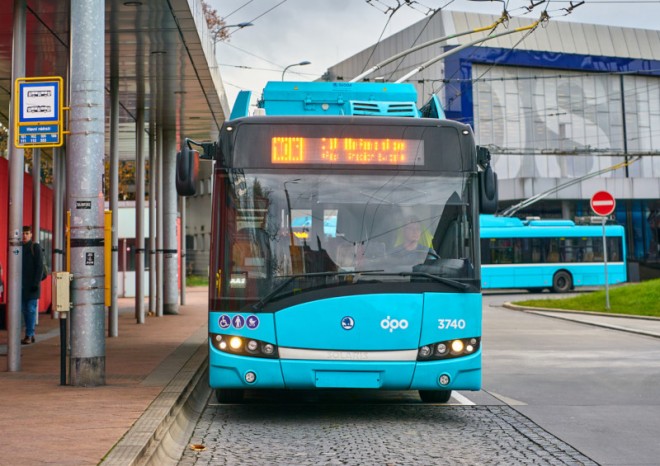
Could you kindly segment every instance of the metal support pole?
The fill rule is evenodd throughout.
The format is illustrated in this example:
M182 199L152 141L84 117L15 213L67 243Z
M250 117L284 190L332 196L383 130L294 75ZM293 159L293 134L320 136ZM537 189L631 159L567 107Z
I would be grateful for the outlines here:
M71 0L71 43L77 45L71 49L70 154L68 177L68 208L71 212L70 241L71 270L73 274L71 324L70 383L75 386L96 386L105 384L105 352L104 253L104 199L102 191L105 128L104 97L105 66L104 59L105 0Z
M63 225L63 184L62 179L65 177L63 159L63 151L59 148L53 148L53 204L52 208L53 222L53 237L52 266L52 272L63 270ZM58 317L58 313L53 308L52 317Z
M163 298L163 237L163 180L162 176L163 172L163 133L162 126L158 124L157 131L157 152L156 156L157 162L157 248L157 263L156 267L157 271L157 299L156 314L159 318L163 316L164 303Z
M38 243L40 240L40 205L41 169L40 165L41 161L41 150L35 147L32 151L32 178L33 182L32 217L32 221L33 241Z
M635 259L634 252L635 250L634 245L635 239L632 209L632 200L628 199L625 203L626 221L625 231L626 229L626 236L628 261L631 259ZM620 81L621 106L622 118L622 133L624 157L625 162L628 162L629 158L628 154L627 127L625 98L624 75L620 74ZM625 167L625 178L628 179L630 174L628 164Z
M19 117L14 112L16 95L11 91L11 100L9 108L9 136L8 140L9 158L9 202L7 272L7 328L8 332L7 349L7 371L12 372L21 370L20 358L21 354L20 336L21 326L22 254L23 192L24 185L23 178L24 154L23 149L16 148L14 144L14 119ZM14 0L12 63L12 82L25 76L26 14L26 0Z
M163 214L164 236L163 257L164 267L163 271L164 283L163 312L170 315L178 314L178 245L176 232L177 216L177 195L175 185L175 167L176 143L174 130L165 129L163 135L163 175L162 179L163 193Z
M136 208L135 212L136 226L136 247L135 251L136 257L136 282L135 313L136 321L139 325L145 323L144 293L145 243L144 213L145 207L145 169L144 146L144 110L138 102L136 129Z
M181 259L180 282L180 305L186 305L186 291L185 293L186 285L186 233L185 235L186 227L186 198L182 196L180 199L180 243Z
M118 337L118 298L117 294L118 286L118 213L119 183L119 144L118 140L119 120L119 68L117 55L118 44L112 43L113 50L111 63L110 90L110 161L109 165L110 177L109 182L110 186L109 203L112 218L111 261L111 301L108 316L108 337Z
M40 210L41 204L40 200L41 184L41 149L35 147L32 151L32 190L33 194L32 201L32 221L33 241L36 243L40 243ZM39 326L39 310L40 304L38 301L35 319L35 324Z
M149 296L148 307L150 316L156 316L156 293L157 289L156 270L156 236L157 230L156 207L156 194L157 190L156 185L157 176L155 151L156 151L154 134L155 126L152 119L149 125L149 139L148 143L149 151L149 206L148 208L149 218Z
M605 309L610 311L609 288L608 272L607 259L607 252L606 229L605 227L606 223L606 218L604 215L602 218L602 224L603 246L604 270L605 285L606 301L606 305Z
M64 242L64 179L66 175L64 164L64 151L59 147L53 148L53 254L51 259L53 272L59 272L63 270ZM52 319L62 318L59 312L55 311L54 305L51 314ZM60 321L60 329L66 324Z
M66 365L67 341L67 329L66 322L67 322L66 313L62 313L59 324L60 326L60 385L66 385L66 374L67 370Z

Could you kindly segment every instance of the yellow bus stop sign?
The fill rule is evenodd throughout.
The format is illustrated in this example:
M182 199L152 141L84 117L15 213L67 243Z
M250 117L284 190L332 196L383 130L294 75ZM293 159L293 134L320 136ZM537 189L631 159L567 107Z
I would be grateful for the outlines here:
M30 78L18 78L15 82L15 96L16 94L14 113L14 141L17 148L59 147L63 145L63 81L61 77L34 77Z

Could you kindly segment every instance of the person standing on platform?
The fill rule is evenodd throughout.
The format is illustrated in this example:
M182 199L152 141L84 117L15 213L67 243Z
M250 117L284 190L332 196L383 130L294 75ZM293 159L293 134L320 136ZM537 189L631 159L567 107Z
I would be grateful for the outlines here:
M43 258L41 248L39 244L32 241L32 230L30 226L23 226L22 272L22 313L25 325L25 338L21 340L22 345L30 344L35 342L35 326L37 314L37 308L40 295L40 284L42 279L43 267Z

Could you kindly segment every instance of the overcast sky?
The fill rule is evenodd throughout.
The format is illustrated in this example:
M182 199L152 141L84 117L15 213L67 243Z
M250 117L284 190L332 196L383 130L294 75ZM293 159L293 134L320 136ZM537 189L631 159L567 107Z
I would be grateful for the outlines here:
M319 78L328 68L377 42L380 36L387 37L425 18L432 9L442 7L452 10L478 12L499 15L504 7L503 1L443 0L427 0L409 1L412 7L404 5L393 14L384 11L406 1L400 0L206 0L229 25L252 21L253 26L241 29L229 28L231 34L229 43L218 43L216 52L231 107L239 90L253 90L253 104L268 80L280 80L284 67L307 60L311 65L290 68L285 75L288 80L310 81ZM524 16L535 20L545 7L553 21L570 21L652 29L660 29L660 0L621 1L611 0L587 0L567 15L564 9L570 7L570 1L550 0ZM521 16L533 0L507 0L507 9L512 16ZM574 0L574 5L581 2Z

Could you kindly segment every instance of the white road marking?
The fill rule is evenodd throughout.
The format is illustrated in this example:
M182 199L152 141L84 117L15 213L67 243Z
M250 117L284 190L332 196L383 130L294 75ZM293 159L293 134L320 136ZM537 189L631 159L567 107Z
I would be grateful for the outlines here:
M498 394L494 392L487 391L487 393L506 404L510 406L527 406L527 403L517 400Z
M466 405L471 406L469 405L474 405L476 404L466 397L455 391L452 391L452 398L462 405Z

